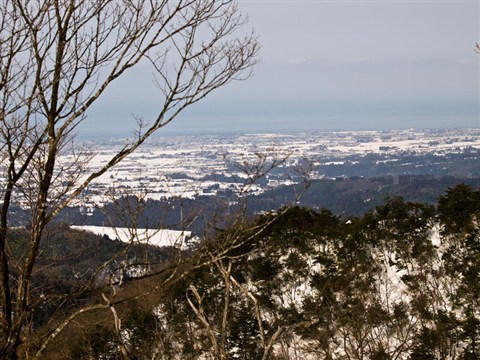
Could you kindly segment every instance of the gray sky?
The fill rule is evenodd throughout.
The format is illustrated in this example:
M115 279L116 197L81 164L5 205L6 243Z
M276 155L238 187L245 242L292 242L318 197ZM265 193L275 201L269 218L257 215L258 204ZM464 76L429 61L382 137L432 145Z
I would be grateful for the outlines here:
M254 76L246 81L232 83L190 109L173 123L164 128L164 133L235 131L245 132L289 130L293 131L350 130L364 129L450 127L480 127L479 99L480 89L480 56L474 52L475 42L480 41L480 1L391 1L387 0L369 1L244 1L239 2L240 9L249 15L249 23L245 28L253 27L262 44L260 64L256 66ZM114 124L119 133L130 126L132 112L148 117L154 99L146 93L131 94L136 82L139 88L145 88L145 81L152 82L140 76L121 82L89 116L88 123L104 124L95 130L101 132Z

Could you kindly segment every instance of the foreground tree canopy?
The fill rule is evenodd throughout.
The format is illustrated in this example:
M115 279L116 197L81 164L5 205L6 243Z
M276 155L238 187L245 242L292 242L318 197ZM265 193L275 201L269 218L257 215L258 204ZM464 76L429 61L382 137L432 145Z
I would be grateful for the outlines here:
M324 209L319 211L298 207L291 207L259 216L247 227L235 223L220 230L199 244L197 248L181 255L183 262L170 261L180 255L172 249L157 249L132 246L127 257L140 260L146 251L161 264L175 264L147 276L124 282L116 298L111 298L116 322L109 307L96 308L92 312L80 314L43 348L40 354L49 359L115 359L119 358L142 359L415 359L477 359L479 355L480 325L480 202L476 200L480 193L463 184L446 191L435 206L403 201L400 197L389 198L381 205L359 217L341 218ZM117 242L70 230L64 225L57 225L50 231L57 244L42 261L44 267L36 280L46 288L50 286L60 292L67 288L75 289L82 281L71 275L84 272L116 253ZM59 328L67 314L57 317L58 305L36 310L33 325L42 331ZM86 309L85 304L101 304L105 288L99 287L68 306ZM58 262L59 255L73 254L72 258ZM91 248L99 254L94 257L86 255ZM16 235L17 241L22 238L21 229ZM173 274L176 281L164 281ZM33 350L36 346L34 338L30 345Z
M32 314L43 301L32 297L32 277L38 269L38 256L49 247L48 241L42 241L46 226L94 180L131 153L156 131L170 122L183 110L233 80L248 77L255 61L258 45L254 36L236 37L235 32L245 22L233 2L202 1L196 0L164 1L120 0L78 1L72 0L49 1L5 0L0 3L0 157L1 161L0 260L0 321L2 328L0 339L0 358L16 358L19 348L32 330ZM158 115L151 119L137 118L137 127L130 141L97 171L87 172L88 153L73 146L73 134L78 125L85 120L89 110L118 79L140 64L150 64L158 89ZM15 253L10 242L9 214L18 206L30 209L27 225L28 239L21 254ZM70 154L68 162L60 162L61 154Z
M283 212L260 216L257 221L264 225L266 217L273 220L259 233L244 232L245 240L225 257L199 267L169 287L166 292L141 303L137 302L124 311L123 337L118 337L112 325L91 324L69 349L73 358L114 358L124 344L133 358L186 359L208 358L217 359L477 359L479 355L480 325L480 229L479 224L480 202L474 200L480 192L463 185L447 190L439 200L438 207L408 202L399 197L389 199L382 205L358 218L342 219L325 210L317 211L294 206ZM228 238L235 228L217 233L221 239ZM208 244L213 252L215 243Z

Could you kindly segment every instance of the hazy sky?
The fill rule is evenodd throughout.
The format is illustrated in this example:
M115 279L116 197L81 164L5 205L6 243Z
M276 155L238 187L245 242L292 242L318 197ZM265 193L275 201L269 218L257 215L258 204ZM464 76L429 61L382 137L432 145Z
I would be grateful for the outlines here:
M250 16L245 31L252 27L262 43L260 63L256 66L254 76L246 81L232 83L198 104L164 129L165 133L199 131L205 133L231 130L251 132L288 130L299 131L424 127L480 127L479 99L480 95L480 55L474 52L475 42L480 41L480 1L420 1L381 0L361 1L244 1L239 2L239 8ZM97 123L96 131L101 132L114 124L119 133L128 127L132 113L148 116L153 100L148 94L132 93L131 89L152 81L146 76L120 82L101 106L97 106L89 116L87 123Z

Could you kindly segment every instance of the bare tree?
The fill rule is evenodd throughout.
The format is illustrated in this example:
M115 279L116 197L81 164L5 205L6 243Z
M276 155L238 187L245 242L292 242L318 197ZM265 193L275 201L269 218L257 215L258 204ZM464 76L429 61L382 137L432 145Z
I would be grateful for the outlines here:
M0 4L0 135L1 181L0 240L0 321L2 325L0 340L0 358L16 359L25 334L30 327L35 304L32 298L31 281L41 249L41 240L45 227L91 183L134 151L152 134L170 122L184 109L202 99L214 90L234 80L248 77L256 59L258 44L252 33L240 39L233 34L245 21L233 1L221 1L181 0L177 1L117 0L80 1L70 0L47 1L3 0ZM157 116L151 119L138 119L138 126L133 137L97 171L86 172L89 155L83 153L77 154L73 162L62 163L59 156L70 151L75 130L85 119L91 106L100 101L105 91L130 70L142 63L150 63L159 91ZM16 257L9 243L9 215L13 206L20 203L30 206L28 247L21 258Z

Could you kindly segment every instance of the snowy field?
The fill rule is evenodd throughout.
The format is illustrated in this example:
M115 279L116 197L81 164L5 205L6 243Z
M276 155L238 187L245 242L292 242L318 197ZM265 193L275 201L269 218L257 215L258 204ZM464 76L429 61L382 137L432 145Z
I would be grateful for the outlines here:
M117 239L124 242L144 243L159 246L173 246L183 248L187 246L186 240L190 237L191 233L190 231L182 231L162 229L158 230L154 229L140 229L118 228L95 226L70 226L74 229L87 231L102 236L106 235L113 240Z
M386 131L353 131L310 133L285 133L156 137L151 139L116 166L97 179L78 197L73 205L81 206L88 215L96 207L100 207L120 197L134 195L144 199L148 198L157 200L175 197L192 198L202 195L215 196L220 191L227 191L258 194L267 189L290 183L290 177L295 167L302 163L303 159L308 159L313 167L311 179L323 179L322 166L341 165L350 157L356 155L381 154L384 158L383 162L394 161L397 154L411 154L416 156L429 153L441 156L448 154L460 154L468 149L480 149L480 129L421 130L407 129ZM85 176L100 169L124 146L125 138L87 142L83 144L85 159L90 160L82 167ZM264 160L268 163L273 159L285 159L277 169L277 175L269 174L264 183L244 186L249 177L244 168L252 170ZM58 169L68 169L76 157L66 154L58 159Z
M440 131L407 129L409 130L341 132L282 134L211 135L162 137L151 139L136 152L128 157L120 164L108 172L89 187L89 196L81 199L82 204L102 204L108 201L105 194L113 188L118 195L143 194L148 198L159 199L179 196L187 198L192 198L199 194L208 195L215 195L217 189L239 190L247 176L237 165L258 163L259 159L256 154L267 154L270 158L288 158L281 167L286 168L295 166L301 158L308 158L316 167L323 164L342 163L342 159L352 155L410 153L418 155L427 153L440 154L458 153L470 148L480 149L480 129L461 129ZM96 150L89 165L89 169L98 170L120 149L123 143L119 140L91 143L89 147ZM257 186L249 188L251 192L261 192L263 188ZM283 183L272 179L268 186L277 186Z

